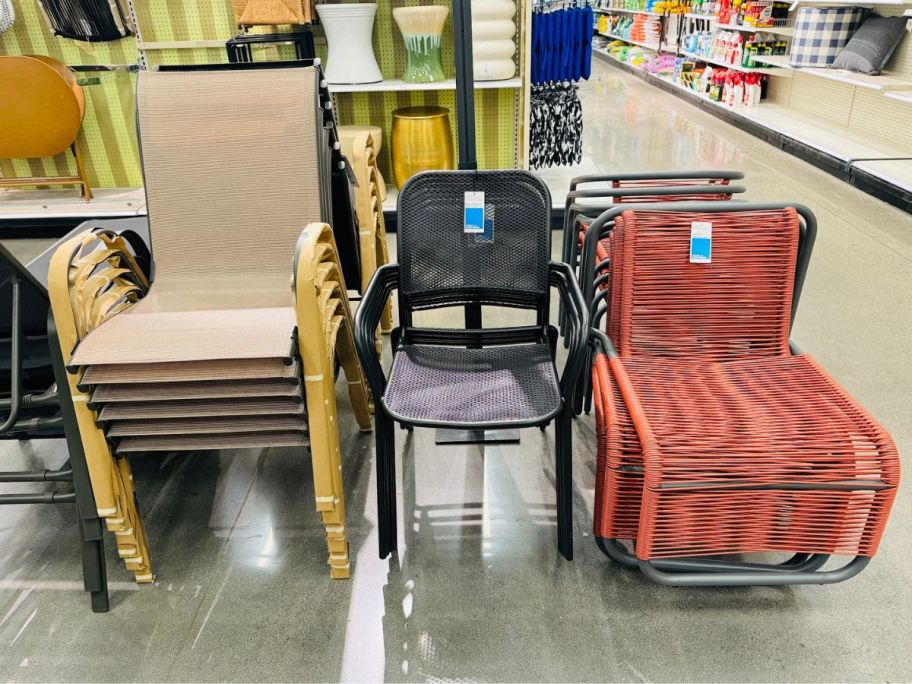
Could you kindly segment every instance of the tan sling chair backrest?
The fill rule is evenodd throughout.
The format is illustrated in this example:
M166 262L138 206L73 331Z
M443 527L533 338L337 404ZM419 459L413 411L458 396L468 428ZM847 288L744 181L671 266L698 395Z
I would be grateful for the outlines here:
M296 242L306 224L327 219L322 213L321 181L323 150L320 141L322 125L314 125L319 107L318 74L315 67L301 67L284 69L168 72L140 72L137 105L155 270L153 294L166 299L158 304L169 309L169 293L183 292L206 297L207 309L290 305L289 273Z

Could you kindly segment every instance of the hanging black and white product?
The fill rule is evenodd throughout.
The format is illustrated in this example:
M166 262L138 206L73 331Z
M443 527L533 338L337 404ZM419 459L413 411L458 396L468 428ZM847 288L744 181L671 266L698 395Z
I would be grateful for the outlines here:
M533 86L531 94L530 129L530 167L535 168L579 164L582 160L582 109L576 85L569 83L553 83L546 85Z
M15 21L15 11L11 0L0 0L0 34L12 28Z
M132 34L131 26L127 14L118 0L38 0L38 4L46 18L54 34L61 37L90 42L100 42L117 40Z
M591 67L591 54L593 11L589 5L552 9L550 4L537 0L532 19L532 48L530 122L530 165L534 168L579 164L582 160L582 110L575 82L589 78Z

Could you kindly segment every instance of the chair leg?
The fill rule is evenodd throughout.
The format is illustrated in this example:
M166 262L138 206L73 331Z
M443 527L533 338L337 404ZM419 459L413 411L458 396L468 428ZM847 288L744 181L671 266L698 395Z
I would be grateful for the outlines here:
M573 388L572 394L569 400L572 404L572 415L580 415L584 409L586 397L591 393L589 368L590 370L592 360L590 350L586 349L584 352L583 372L581 372Z
M91 201L93 198L93 194L91 189L83 162L80 149L78 144L75 140L72 144L71 149L75 159L77 174L81 180L81 195L85 201Z
M395 424L381 407L377 407L375 419L377 492L379 551L379 558L384 559L396 548L395 511Z
M558 545L560 553L568 560L573 560L572 461L572 428L571 417L572 413L569 407L566 407L556 419L556 470L557 524Z
M93 612L108 612L110 607L107 585L102 520L96 517L86 519L80 517L78 523L80 537L84 587L91 597L91 605Z

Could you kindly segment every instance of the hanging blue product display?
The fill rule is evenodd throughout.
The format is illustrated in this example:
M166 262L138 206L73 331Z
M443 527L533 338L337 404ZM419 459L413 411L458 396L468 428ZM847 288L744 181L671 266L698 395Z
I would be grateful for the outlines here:
M574 1L567 3L556 3L549 0L536 0L533 8L532 25L532 44L530 134L530 163L533 168L581 163L582 155L582 109L578 95L576 82L589 77L591 72L591 57L594 14L590 4L579 5Z

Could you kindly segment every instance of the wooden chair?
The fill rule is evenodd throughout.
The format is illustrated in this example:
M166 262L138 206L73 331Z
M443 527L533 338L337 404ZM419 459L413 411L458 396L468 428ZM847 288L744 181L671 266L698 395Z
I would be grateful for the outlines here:
M85 98L75 76L64 64L45 56L1 56L0 61L0 130L14 131L16 135L0 136L0 158L27 159L57 156L70 148L75 159L76 175L37 177L0 178L0 188L42 185L80 185L82 197L88 202L93 197L77 140L85 110Z

